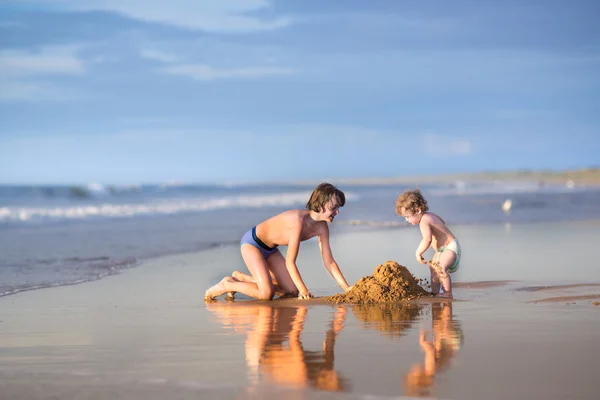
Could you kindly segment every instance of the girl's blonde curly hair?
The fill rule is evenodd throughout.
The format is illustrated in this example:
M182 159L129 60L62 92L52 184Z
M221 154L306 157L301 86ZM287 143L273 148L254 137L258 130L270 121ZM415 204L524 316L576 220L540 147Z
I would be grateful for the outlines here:
M413 214L417 212L417 208L423 213L429 210L429 208L427 204L427 200L423 197L419 189L412 190L408 190L403 193L399 195L396 201L396 214L401 215L403 207L406 212Z

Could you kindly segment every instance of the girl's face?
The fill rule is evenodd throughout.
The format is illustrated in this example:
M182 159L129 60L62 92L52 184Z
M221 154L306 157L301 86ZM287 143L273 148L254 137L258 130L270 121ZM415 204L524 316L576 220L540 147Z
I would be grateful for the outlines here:
M407 222L412 225L416 225L419 224L422 214L420 209L417 209L415 213L411 213L409 212L403 207L401 210L401 216L404 217Z
M336 201L337 200L333 199L331 200L325 204L324 211L320 213L323 219L329 222L333 222L333 221L335 217L339 212L339 206Z

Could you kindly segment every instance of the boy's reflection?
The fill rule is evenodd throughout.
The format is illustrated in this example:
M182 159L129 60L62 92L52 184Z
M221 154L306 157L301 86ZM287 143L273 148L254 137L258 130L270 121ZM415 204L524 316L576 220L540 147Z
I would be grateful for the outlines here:
M331 391L346 391L349 383L334 370L334 347L336 336L343 328L347 310L343 307L337 307L325 336L322 351L305 350L300 339L307 313L307 307L302 306L241 305L217 303L208 303L206 307L217 315L225 327L247 334L245 345L246 359L250 381L257 380L261 377L267 382L298 388L309 387Z
M424 355L424 359L423 363L415 364L404 377L404 383L407 395L416 396L429 396L434 382L434 378L436 374L443 371L449 367L450 362L457 353L461 346L464 338L462 330L458 321L453 321L452 308L452 301L437 303L432 304L432 341L427 341L427 334L425 330L421 330L419 338L419 343Z

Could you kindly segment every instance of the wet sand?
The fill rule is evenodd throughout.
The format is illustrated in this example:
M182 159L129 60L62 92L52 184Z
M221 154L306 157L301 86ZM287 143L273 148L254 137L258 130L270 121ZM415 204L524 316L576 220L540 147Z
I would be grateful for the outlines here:
M521 288L519 290L534 292L539 291L546 291L559 290L575 288L598 287L600 286L600 284L588 283L584 284L580 284L560 285L533 286Z
M344 305L328 303L322 298L340 292L322 266L316 243L303 243L298 263L308 286L319 298L306 301L283 299L271 302L251 300L241 296L234 302L203 303L203 292L228 272L243 268L237 248L224 248L160 258L122 274L86 284L41 290L0 298L0 398L13 399L258 399L363 399L367 396L399 399L425 395L443 399L532 399L597 398L596 348L600 326L600 307L593 305L600 294L598 267L589 263L600 234L599 223L578 224L552 224L500 226L465 226L456 228L463 247L463 261L455 279L454 301L425 298L406 304ZM398 229L337 235L332 240L332 249L349 282L371 273L376 265L391 259L405 265L419 277L427 277L426 269L412 260L419 230ZM546 302L551 297L563 300Z
M591 295L586 295L564 296L559 296L546 298L530 301L534 303L543 302L566 302L569 304L576 304L575 301L590 300L595 300L600 299L600 294L595 294ZM591 303L595 305L597 302Z
M514 283L517 281L481 281L477 282L457 282L452 286L457 288L461 288L470 289L468 288L477 289L482 289L489 288L506 286L508 284Z

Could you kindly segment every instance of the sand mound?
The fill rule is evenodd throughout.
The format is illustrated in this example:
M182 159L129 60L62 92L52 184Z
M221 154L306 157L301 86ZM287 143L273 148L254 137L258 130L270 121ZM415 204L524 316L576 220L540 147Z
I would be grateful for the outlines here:
M345 293L328 297L327 300L336 303L353 303L358 304L396 302L408 300L430 295L429 293L419 285L416 278L410 273L406 267L400 265L394 261L388 261L376 267L372 276L363 277L357 281L351 290Z

